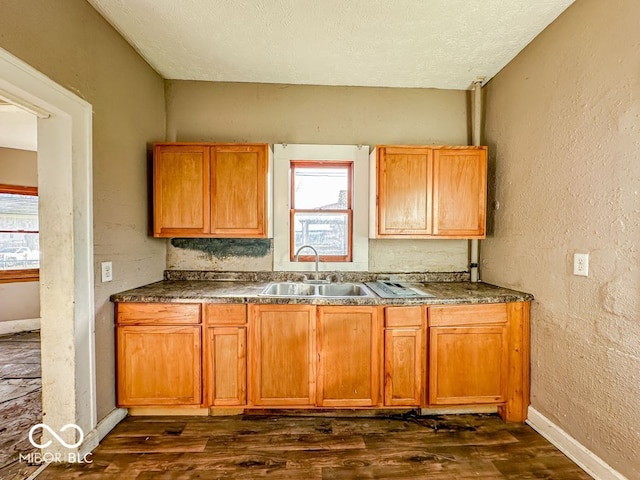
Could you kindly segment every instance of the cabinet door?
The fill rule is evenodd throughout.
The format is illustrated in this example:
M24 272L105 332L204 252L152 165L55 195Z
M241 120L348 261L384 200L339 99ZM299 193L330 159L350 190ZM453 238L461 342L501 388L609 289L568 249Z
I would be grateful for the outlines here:
M323 406L350 407L379 405L380 367L382 341L382 318L377 307L329 306L318 308L318 405Z
M382 147L379 152L378 159L378 236L396 236L401 237L430 235L432 231L432 179L433 157L432 150L428 148L390 147Z
M212 192L211 201L211 233L217 237L266 237L267 169L267 146L252 146L232 145L230 146L216 146L211 148L211 188Z
M385 330L385 406L420 406L422 401L424 361L423 335L421 329L407 329L394 328Z
M128 325L117 327L117 372L118 384L117 393L118 405L122 407L137 406L191 405L201 405L201 325L169 326L148 326Z
M385 368L384 383L385 406L418 406L424 403L426 358L424 333L425 323L425 308L420 306L412 306L408 307L385 307L385 331L384 350Z
M434 216L433 234L437 236L473 238L485 238L486 199L487 179L487 166L486 149L442 149L434 151L434 198L433 202Z
M237 406L246 404L246 328L242 327L228 326L224 327L207 327L206 369L209 387L208 396L208 406Z
M500 403L505 401L507 373L507 324L500 325L478 325L466 327L429 327L429 403L433 405L460 405L478 403Z
M315 338L315 307L310 305L251 305L249 311L249 325L250 333L249 352L250 372L249 376L250 400L253 405L301 406L314 404L315 396L316 345Z
M197 145L156 145L154 149L153 173L154 183L154 236L158 237L195 236L206 236L210 229L210 206L209 202L210 188L209 170L210 166L209 147Z

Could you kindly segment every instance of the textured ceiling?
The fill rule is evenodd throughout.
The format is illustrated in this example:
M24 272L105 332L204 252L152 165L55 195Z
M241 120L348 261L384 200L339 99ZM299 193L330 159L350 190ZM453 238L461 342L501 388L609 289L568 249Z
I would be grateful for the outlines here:
M88 0L165 79L301 84L467 89L478 76L489 80L575 0L179 0Z

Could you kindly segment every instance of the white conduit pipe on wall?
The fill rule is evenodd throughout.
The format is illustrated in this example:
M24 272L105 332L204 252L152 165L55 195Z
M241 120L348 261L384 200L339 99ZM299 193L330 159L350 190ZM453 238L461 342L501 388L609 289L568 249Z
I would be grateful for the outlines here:
M482 108L482 80L477 80L473 82L472 99L472 145L476 146L480 146L481 138ZM478 265L479 261L479 241L476 239L470 241L470 276L471 282L479 282L479 269Z

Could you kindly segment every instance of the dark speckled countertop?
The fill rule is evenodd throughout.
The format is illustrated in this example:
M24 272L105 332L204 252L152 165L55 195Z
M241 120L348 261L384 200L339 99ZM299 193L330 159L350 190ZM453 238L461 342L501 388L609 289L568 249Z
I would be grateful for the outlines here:
M260 295L270 280L277 281L290 280L272 275L240 274L232 273L208 275L165 273L165 280L115 294L111 296L111 302L168 302L191 303L195 302L214 303L254 303L291 304L340 305L394 305L503 303L533 300L533 295L484 283L473 283L466 281L457 281L464 277L457 274L450 274L441 276L424 274L395 275L391 274L376 274L375 278L388 278L393 277L401 281L407 281L435 296L428 298L399 298L389 299L376 296L370 297L329 298L325 297L272 297ZM364 276L350 275L346 274L344 282L361 282L374 280L371 274Z

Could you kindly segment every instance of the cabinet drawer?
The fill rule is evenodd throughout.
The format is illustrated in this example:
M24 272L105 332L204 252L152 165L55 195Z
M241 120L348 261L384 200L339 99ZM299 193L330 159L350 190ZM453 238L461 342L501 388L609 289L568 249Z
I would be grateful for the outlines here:
M485 304L483 305L438 306L436 307L429 307L428 314L428 324L430 327L435 326L477 325L484 324L503 324L507 323L507 304Z
M247 318L246 309L246 305L240 304L204 304L204 314L206 323L210 325L242 325L246 324Z
M116 308L117 312L117 324L145 324L149 325L170 324L196 324L200 323L200 304L151 303L118 303Z
M385 327L420 327L422 326L425 308L421 306L411 306L407 307L385 307Z

